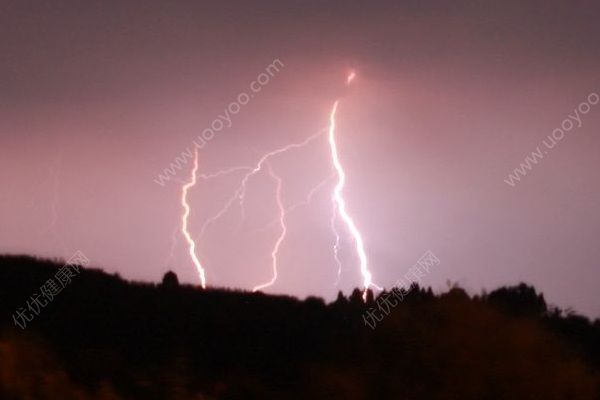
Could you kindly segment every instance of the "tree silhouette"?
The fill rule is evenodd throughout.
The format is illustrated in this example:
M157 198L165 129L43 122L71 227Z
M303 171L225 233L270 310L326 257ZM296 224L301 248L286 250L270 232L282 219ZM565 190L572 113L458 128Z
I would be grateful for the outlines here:
M177 275L172 271L168 271L163 277L162 282L162 286L165 288L170 289L177 288L179 285L179 281Z
M523 316L542 316L549 310L542 294L538 295L534 287L522 283L516 286L502 288L492 291L487 297L488 303L514 315Z
M348 298L341 291L330 305L315 296L302 301L291 297L227 290L201 290L189 285L180 285L175 272L167 271L160 284L128 282L98 270L82 269L80 274L48 303L24 330L15 327L10 317L0 320L0 399L77 399L81 400L160 399L360 399L387 398L463 400L496 399L551 399L598 400L600 382L600 323L572 313L549 312L543 295L527 284L497 289L489 294L473 297L457 286L440 295L416 284L395 295L403 300L379 313L382 320L373 330L364 325L363 314L387 305L379 301L384 292L364 303L362 289L354 289ZM25 257L0 256L0 280L11 284L0 285L0 315L10 316L62 266L56 263Z

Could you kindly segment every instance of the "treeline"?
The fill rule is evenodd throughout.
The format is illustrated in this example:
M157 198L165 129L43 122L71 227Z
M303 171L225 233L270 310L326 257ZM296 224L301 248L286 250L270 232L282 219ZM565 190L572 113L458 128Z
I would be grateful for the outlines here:
M178 283L175 274L167 274L161 284L133 283L95 269L81 269L54 289L52 300L42 294L48 292L47 282L55 278L63 263L24 257L0 256L0 311L3 316L0 331L0 399L374 399L385 398L450 400L457 399L600 399L600 323L547 305L542 294L524 284L472 297L458 287L438 295L416 285L407 290L369 296L366 304L357 289L347 297L342 294L330 305L315 297L300 301L294 298L223 290L203 290ZM27 311L35 294L44 305L29 311L34 316L22 329L16 322L17 310Z

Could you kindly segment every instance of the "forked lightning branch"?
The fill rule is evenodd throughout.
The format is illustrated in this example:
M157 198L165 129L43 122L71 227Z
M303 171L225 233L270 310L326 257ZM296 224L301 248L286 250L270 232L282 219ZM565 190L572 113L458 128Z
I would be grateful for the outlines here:
M273 182L274 194L278 207L278 222L280 230L274 241L271 253L271 278L265 282L255 285L252 291L259 291L270 287L276 283L280 266L279 261L279 251L286 237L288 229L286 222L288 212L282 202L282 192L285 188L285 183L269 162L270 159L284 155L288 152L306 147L319 139L328 145L331 159L331 169L327 174L333 173L337 180L330 197L332 206L331 226L335 241L332 247L332 254L338 268L337 272L338 278L342 271L342 265L338 256L340 241L340 236L337 225L338 221L342 222L347 232L352 238L357 256L364 290L363 297L366 301L367 290L372 287L380 289L373 281L363 237L354 218L350 214L344 192L347 178L339 152L337 140L336 121L341 99L336 99L333 104L329 116L329 127L312 135L301 142L290 144L263 154L254 166L236 166L210 174L198 174L199 154L197 148L194 154L194 163L188 181L181 186L181 200L182 212L180 224L180 230L186 242L190 258L196 269L203 289L207 284L207 271L201 260L202 239L208 227L215 223L234 207L240 207L243 219L245 215L244 202L248 185L253 177L264 172ZM190 218L193 207L189 204L188 195L191 189L199 183L199 176L202 180L213 179L240 171L245 172L238 187L217 213L205 221L198 238L194 239L190 231ZM350 85L356 78L356 72L350 72L346 79L346 84ZM310 191L312 192L322 186L322 181Z

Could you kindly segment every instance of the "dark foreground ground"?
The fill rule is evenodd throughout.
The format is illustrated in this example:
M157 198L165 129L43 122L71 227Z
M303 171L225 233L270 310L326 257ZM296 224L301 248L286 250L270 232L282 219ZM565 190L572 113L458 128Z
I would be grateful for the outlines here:
M417 286L386 303L372 298L366 306L357 292L328 305L319 299L300 301L292 298L178 286L173 278L162 285L131 283L97 270L80 270L79 274L56 277L61 264L21 257L0 257L0 399L8 399L349 399L479 399L600 399L600 323L547 307L542 296L526 285L499 289L487 295L470 297L457 287L439 296ZM66 287L54 294L46 284L49 278ZM365 324L365 320L373 325L373 314L381 319L373 329ZM14 324L26 321L24 330Z

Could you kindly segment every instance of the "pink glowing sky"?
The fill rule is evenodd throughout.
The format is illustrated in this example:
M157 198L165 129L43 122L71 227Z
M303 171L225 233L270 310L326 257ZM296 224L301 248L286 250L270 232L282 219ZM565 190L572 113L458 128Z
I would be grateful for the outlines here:
M582 118L582 127L573 130L514 188L503 182L507 175L591 93L600 91L599 5L592 1L466 2L370 2L355 6L342 1L179 2L172 4L151 0L142 5L132 1L30 3L9 1L0 6L0 252L66 257L80 249L98 266L129 279L156 281L170 268L185 282L199 283L181 234L170 261L171 236L179 224L181 183L173 181L162 187L153 180L276 58L285 66L200 152L200 174L236 166L253 166L264 152L302 139L327 126L332 101L342 98L338 112L339 147L348 178L345 196L350 210L362 232L375 282L390 287L429 249L442 261L423 281L439 291L454 281L474 293L523 280L541 289L552 303L600 317L600 245L600 180L600 104ZM252 178L247 197L247 218L241 226L238 207L209 229L198 249L210 285L250 289L270 278L270 251L278 235L277 206L273 184L267 173ZM268 292L333 298L339 289L347 291L362 284L353 244L341 226L343 271L339 288L335 286L336 266L331 253L333 238L329 226L333 181L315 193L312 203L289 214L287 236L281 247L279 280ZM286 207L303 200L309 190L332 172L326 137L272 160L271 164L283 180L282 199ZM239 184L241 173L199 184L189 193L193 209L190 228L197 235L204 221L216 212ZM344 87L350 67L359 72L351 88ZM176 178L187 180L190 172L186 167Z

